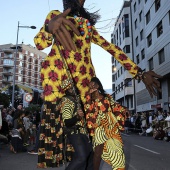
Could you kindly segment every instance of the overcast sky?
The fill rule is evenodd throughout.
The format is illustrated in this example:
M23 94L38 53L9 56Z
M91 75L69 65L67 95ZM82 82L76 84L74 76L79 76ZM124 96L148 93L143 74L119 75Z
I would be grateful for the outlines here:
M19 38L18 43L30 44L35 47L33 40L34 37L42 26L47 15L51 10L57 10L63 11L62 0L27 0L29 1L23 0L1 0L0 21L0 45L5 44L13 43L14 44L16 43L17 31L17 25L19 20L21 26L29 26L33 25L38 28L35 30L23 28L20 28L19 33ZM123 4L123 0L86 0L85 5L86 8L90 9L91 13L99 9L99 12L101 16L100 22L97 23L96 26L97 29L102 36L110 42L111 40L111 34L114 28L114 24L117 17ZM111 55L106 52L101 48L95 45L92 45L92 59L97 75L101 81L105 89L111 89L112 87L111 61ZM50 49L47 49L43 52L48 53Z

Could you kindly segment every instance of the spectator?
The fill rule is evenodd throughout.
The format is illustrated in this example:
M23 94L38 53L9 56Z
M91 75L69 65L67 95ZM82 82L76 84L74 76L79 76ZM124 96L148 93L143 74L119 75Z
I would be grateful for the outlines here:
M125 125L124 130L125 128L125 133L129 133L129 131L130 121L128 117L127 117L125 121L124 127Z
M42 118L44 107L44 103L43 103L41 107L40 118L39 125L37 131L35 145L33 149L28 152L30 154L38 154L39 141L40 131L40 123ZM42 100L44 102L44 93L42 92L40 96L40 97Z
M163 140L165 136L165 132L160 125L154 132L153 137L154 139L159 140Z
M12 130L12 134L11 143L10 150L14 153L18 153L16 152L24 151L25 153L26 149L23 145L23 141L21 135L23 130L23 126L19 124L18 126L17 124L17 128Z
M25 116L23 118L23 122L25 129L25 133L24 137L23 141L24 139L24 144L27 145L28 145L28 141L30 134L30 130L29 130L31 122L30 121L30 115L29 111L26 111Z
M22 105L18 105L17 109L16 109L14 114L13 121L19 117L20 113L21 110L22 112Z
M165 120L167 123L167 127L170 127L170 112L167 112L167 118L166 116Z
M2 113L2 120L4 120L6 118L7 114L7 109L5 108L3 108L2 111L1 115Z
M152 126L152 121L153 117L152 112L149 112L149 125Z
M6 120L10 129L13 127L13 121L12 112L14 112L10 109L8 109L7 112Z
M138 134L140 135L144 135L146 132L147 125L146 120L146 113L144 111L141 116L141 126L142 132Z

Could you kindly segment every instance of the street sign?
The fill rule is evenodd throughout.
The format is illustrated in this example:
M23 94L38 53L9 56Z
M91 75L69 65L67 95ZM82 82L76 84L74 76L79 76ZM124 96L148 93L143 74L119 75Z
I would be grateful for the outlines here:
M26 94L25 97L25 101L27 102L31 102L33 98L34 97L30 94Z

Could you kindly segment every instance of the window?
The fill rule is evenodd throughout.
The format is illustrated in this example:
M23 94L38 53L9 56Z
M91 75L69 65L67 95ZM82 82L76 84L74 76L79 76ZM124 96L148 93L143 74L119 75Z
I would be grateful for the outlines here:
M135 21L135 29L137 29L137 18Z
M115 75L112 75L112 82L115 82Z
M138 4L140 4L141 0L138 0Z
M158 23L160 24L157 25L157 37L159 37L163 32L163 30L162 21Z
M21 82L22 81L22 77L20 76L18 76L18 81Z
M130 99L131 103L130 101L131 105L131 108L133 108L133 96L130 96Z
M150 21L150 11L148 11L148 13L146 15L146 26Z
M142 49L141 54L141 59L143 60L145 57L145 51L146 50Z
M123 49L124 52L126 53L130 53L130 45L126 45Z
M123 90L123 82L121 82L121 90Z
M158 53L159 60L159 64L162 64L165 60L164 49L165 48L161 49Z
M122 27L123 33L123 39L127 37L129 37L129 15L127 14L125 15L124 16L124 26Z
M149 48L152 44L152 34L149 34L147 38L147 43Z
M125 78L125 87L132 87L132 79L131 78L127 78L126 80Z
M136 43L136 48L138 45L138 36L137 36L135 41Z
M153 58L152 58L148 61L149 63L149 70L153 70L154 68L153 62Z
M136 61L138 65L140 61L139 56L138 54L136 57Z
M19 54L19 58L22 60L23 59L23 55L21 54Z
M143 28L140 33L140 40L143 40Z
M142 10L139 14L139 22L143 21L142 20Z
M155 0L155 12L157 12L161 5L161 1L160 3L161 0Z
M136 1L134 4L134 14L136 11Z
M148 0L145 0L145 4L147 1Z
M13 66L14 65L14 61L12 60L4 59L3 62L4 65L9 65Z
M5 56L3 57L13 58L13 54L11 53L4 53Z

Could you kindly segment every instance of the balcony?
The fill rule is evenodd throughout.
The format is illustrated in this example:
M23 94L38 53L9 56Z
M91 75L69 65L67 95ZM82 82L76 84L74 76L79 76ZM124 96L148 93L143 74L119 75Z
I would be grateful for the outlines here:
M3 49L1 50L5 53L13 53L15 51L12 49L8 48L7 49Z
M6 68L10 68L14 67L14 65L8 64L3 64L3 67Z
M10 84L14 81L12 80L2 79L2 83L6 84Z
M3 72L3 75L6 76L12 76L13 74L13 72Z
M4 54L3 59L14 59L14 58L13 54L10 55Z

